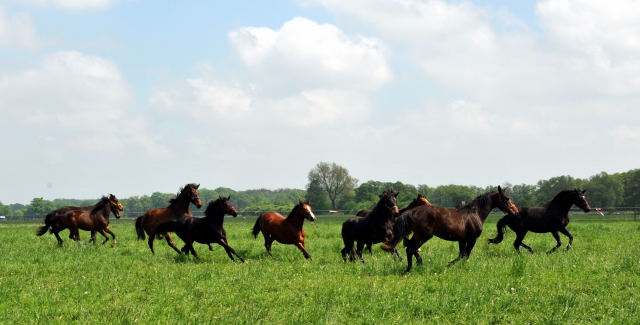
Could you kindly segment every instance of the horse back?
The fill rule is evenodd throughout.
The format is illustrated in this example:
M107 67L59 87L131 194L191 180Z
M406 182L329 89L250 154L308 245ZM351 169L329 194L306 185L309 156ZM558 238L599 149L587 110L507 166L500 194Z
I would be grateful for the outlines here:
M419 206L410 211L410 215L413 231L425 235L433 235L446 240L456 241L464 239L470 236L479 236L482 230L482 222L479 217L472 215L473 212L451 208L447 208L435 206Z
M271 236L279 242L289 244L293 244L304 240L306 235L302 228L303 227L297 227L289 222L287 220L284 216L277 212L266 212L260 216L262 232Z
M175 212L168 208L155 208L147 211L142 217L141 225L145 230L149 234L155 234L155 228L162 223L178 219L182 217L176 214Z

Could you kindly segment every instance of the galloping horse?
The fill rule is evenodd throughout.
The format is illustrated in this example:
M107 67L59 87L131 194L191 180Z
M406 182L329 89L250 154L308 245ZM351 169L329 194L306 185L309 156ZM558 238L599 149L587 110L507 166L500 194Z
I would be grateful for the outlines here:
M190 251L196 258L198 256L193 246L193 241L204 244L217 243L223 247L231 260L235 261L233 254L238 257L241 262L245 262L243 258L239 256L233 248L229 246L223 226L224 218L225 213L237 218L237 213L236 208L229 203L230 197L220 197L216 200L209 203L206 209L204 218L197 218L188 216L174 221L170 221L160 224L157 229L157 233L163 233L174 232L185 242L185 246L180 250L187 255Z
M108 228L110 212L114 214L116 218L120 218L120 212L124 210L123 206L113 194L109 194L109 196L103 196L98 203L92 206L82 207L73 207L69 206L60 208L51 212L45 218L45 225L39 228L36 235L41 236L45 234L49 229L56 237L60 247L63 242L58 233L67 228L70 230L70 239L79 240L78 229L91 231L91 241L95 243L95 232L99 232L106 239L101 243L104 244L109 240L105 232L110 234L115 245L115 234Z
M345 247L341 251L342 259L346 261L348 255L350 261L355 261L354 248L354 240L357 245L355 253L363 262L362 251L365 244L372 244L390 240L392 235L393 218L397 216L399 212L397 205L397 198L398 192L391 189L387 189L379 196L380 198L375 207L363 217L357 217L349 219L343 223L341 233Z
M568 213L572 205L578 206L585 212L590 212L590 207L585 196L586 190L575 189L562 191L555 196L552 200L542 207L521 207L518 214L510 214L506 215L498 221L497 226L498 233L496 237L488 241L495 244L500 243L503 239L504 228L507 226L516 232L516 238L513 245L518 253L520 245L533 254L532 248L522 242L528 231L539 233L544 233L551 232L558 244L546 253L551 253L561 246L561 242L558 232L560 232L569 238L569 243L565 250L571 249L573 237L566 228L569 222L569 218Z
M269 256L272 256L271 251L271 245L274 240L284 244L293 244L301 251L306 259L311 259L311 255L306 251L304 239L306 235L303 229L304 218L313 221L317 220L308 201L306 202L299 201L286 218L279 213L274 211L261 214L256 221L252 231L254 238L257 237L258 233L262 232L265 242L265 247Z
M459 256L448 264L451 265L463 258L468 258L482 230L484 222L489 213L496 207L505 212L514 214L518 213L518 209L499 185L497 191L491 191L477 197L473 201L459 209L451 208L421 206L408 211L397 219L393 227L393 240L388 244L392 247L396 247L397 243L413 231L415 235L409 240L405 241L408 266L405 272L409 272L412 267L412 259L414 255L418 264L422 264L422 259L417 251L423 244L434 236L447 240L459 242Z
M166 208L157 208L146 211L144 215L137 218L135 224L137 236L141 240L145 239L145 231L149 237L148 245L154 255L153 243L156 236L160 239L160 234L164 236L169 246L181 255L180 250L175 246L169 233L157 232L157 227L162 223L178 219L183 217L192 215L189 209L190 202L199 208L203 205L198 192L199 184L186 184L180 191L176 198L170 200L170 205Z
M399 210L399 215L409 210L422 205L432 206L432 203L429 202L424 195L418 194L417 198L414 199L408 206L404 208ZM397 249L388 247L384 242L381 246L381 250L382 249L395 255L399 256ZM365 210L361 210L355 215L358 217L366 217L371 210L367 209ZM365 250L367 250L369 254L372 254L371 248L373 243L368 241L365 246ZM350 219L355 219L354 217Z

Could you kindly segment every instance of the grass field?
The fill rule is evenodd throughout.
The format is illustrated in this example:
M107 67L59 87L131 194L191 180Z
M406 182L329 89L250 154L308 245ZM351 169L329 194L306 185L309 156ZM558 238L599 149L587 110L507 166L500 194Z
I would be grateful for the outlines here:
M261 235L255 240L249 233L254 220L227 219L226 227L230 243L248 263L232 264L220 246L210 253L203 244L195 246L202 258L178 256L163 242L156 242L156 256L151 255L145 242L136 240L132 223L128 220L112 221L111 227L118 237L117 247L88 244L89 234L82 231L80 243L69 241L63 231L64 247L58 249L53 235L35 237L35 223L0 223L0 322L7 324L44 323L161 323L298 324L317 323L340 324L446 323L517 324L640 323L640 222L574 222L568 227L575 237L573 250L548 255L543 253L555 244L551 234L529 234L525 241L539 253L516 255L511 244L515 234L508 232L502 244L489 246L485 239L495 234L495 223L488 223L469 261L449 267L445 264L457 255L457 243L434 239L421 248L425 264L414 268L409 275L401 275L407 262L395 260L376 245L372 256L365 256L366 263L343 263L339 253L342 246L339 234L342 218L321 218L318 222L305 224L308 248L314 259L307 262L296 248L274 243L272 259L266 256Z

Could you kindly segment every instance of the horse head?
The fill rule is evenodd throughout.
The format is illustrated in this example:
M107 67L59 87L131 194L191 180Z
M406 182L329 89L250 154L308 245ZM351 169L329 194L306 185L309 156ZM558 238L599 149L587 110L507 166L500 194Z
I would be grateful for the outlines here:
M394 218L398 216L399 214L399 210L397 204L397 200L398 192L390 188L384 191L379 197L380 198L379 203L382 203L385 208L389 211Z
M515 215L519 213L519 211L517 207L507 195L505 190L502 189L500 185L498 187L497 197L495 194L492 198L496 206L503 212Z
M202 202L199 196L198 187L199 189L200 184L195 184L191 183L193 184L187 184L184 189L183 191L189 191L187 192L189 199L189 201L194 204L197 208L201 208L202 206Z
M585 197L586 190L574 189L573 193L573 204L574 204L580 208L585 212L590 212L591 209L589 204Z
M304 218L311 221L315 221L316 217L313 212L310 204L308 200L306 201L299 200L299 202L296 207L297 208L303 213Z
M116 195L110 194L107 198L109 202L111 211L116 217L118 219L122 216L120 212L124 210L124 207L115 196Z

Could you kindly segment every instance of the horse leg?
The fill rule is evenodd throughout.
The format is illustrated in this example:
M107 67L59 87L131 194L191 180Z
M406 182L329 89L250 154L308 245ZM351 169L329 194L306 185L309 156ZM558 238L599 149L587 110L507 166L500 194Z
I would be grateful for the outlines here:
M181 254L181 252L175 245L172 240L170 233L165 233L167 234L164 234L166 241L170 247L174 249L178 254ZM195 256L195 251L192 250L192 254L193 252Z
M295 244L298 248L303 254L305 258L311 260L312 258L311 256L305 248L304 246L304 242L299 242Z
M557 231L553 231L551 232L553 236L556 240L557 243L555 247L554 247L546 253L548 254L552 253L556 250L561 246L561 240L559 236Z
M474 247L478 237L475 237L475 238L468 240L466 244L465 251L465 257L467 260L470 256L471 252L472 251Z
M230 246L229 246L227 241L223 238L221 238L218 242L218 244L222 246L225 250L230 259L235 262L235 260L233 256L234 255L238 257L240 261L244 263L246 261L241 257L240 257L234 249Z
M356 254L360 260L364 263L364 260L362 256L362 252L365 244L364 242L358 242L360 241L356 242Z
M211 251L213 251L213 248L210 243L207 243L208 249Z
M264 245L267 251L268 255L272 257L271 247L273 242L273 238L270 235L266 234L263 230L263 235L265 240L265 244Z
M560 232L569 238L569 243L565 249L566 251L570 249L572 246L573 237L569 231L565 228L563 228L559 230Z
M156 236L154 235L150 235L148 241L148 245L153 255L154 253L155 255L153 244L154 244L154 240Z
M191 242L187 244L191 253L195 258L199 258L199 257L193 246L193 242Z
M58 246L62 248L63 242L59 235L60 229L59 229L55 228L57 229L52 229L55 236L58 242Z
M418 237L415 238L416 242L417 249L415 250L414 255L416 259L416 264L418 265L422 265L423 263L423 261L420 255L419 256L420 247L430 239L434 236L430 235L424 238Z
M114 233L108 228L105 228L104 231L105 232L111 235L112 239L112 246L115 246L116 242L116 237ZM103 245L106 241L106 239L104 243L103 241Z
M366 250L367 250L369 255L372 255L372 244L371 242L367 242L366 245Z
M92 230L91 232L90 241L88 242L93 243L95 244L96 242L96 232ZM104 234L103 235L104 237Z
M527 245L523 243L523 240L526 235L527 231L523 231L525 232L517 232L516 234L516 238L513 244L514 247L517 252L520 253L519 248L519 247L523 247L533 254L533 250Z
M466 251L467 241L463 240L462 240L458 242L459 244L459 253L458 257L448 263L448 266L451 266L456 263L461 259L465 257L466 253Z
M104 245L109 239L104 230L100 230L99 233L105 238L103 242L102 241L101 245ZM94 244L95 242L95 237L94 239Z

